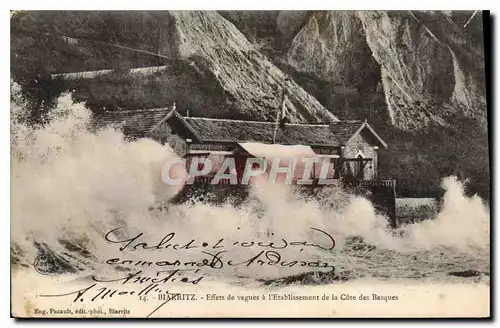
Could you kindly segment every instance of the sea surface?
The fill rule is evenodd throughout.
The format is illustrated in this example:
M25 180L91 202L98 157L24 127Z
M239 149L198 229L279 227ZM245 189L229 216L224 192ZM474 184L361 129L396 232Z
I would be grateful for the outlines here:
M90 112L81 104L74 104L69 94L61 96L48 124L42 127L27 126L22 119L26 108L20 100L12 104L12 147L11 254L15 270L36 270L46 274L71 274L82 278L90 275L113 276L143 270L144 274L157 271L159 266L166 270L185 270L188 278L204 277L242 284L250 281L267 285L300 284L328 284L367 279L380 281L411 280L429 282L490 283L490 215L488 206L478 196L466 197L462 182L453 177L445 177L441 183L446 191L442 207L434 217L392 230L388 227L386 218L377 213L369 200L348 193L338 188L327 188L315 197L303 197L287 186L255 183L249 200L238 206L229 203L211 204L200 200L174 205L169 202L181 188L166 185L161 178L162 167L176 156L169 147L148 139L126 142L121 132L112 128L94 132L89 131ZM135 265L142 261L153 261L152 265ZM191 247L181 248L193 240ZM181 264L167 264L179 260Z

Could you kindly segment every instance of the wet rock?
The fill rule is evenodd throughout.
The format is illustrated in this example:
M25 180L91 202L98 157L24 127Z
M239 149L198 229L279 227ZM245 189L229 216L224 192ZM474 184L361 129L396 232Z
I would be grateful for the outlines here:
M329 284L333 282L343 282L349 280L349 271L345 271L338 274L334 272L308 272L281 278L271 279L265 279L258 280L265 285L288 285L292 284L311 285L316 285Z
M459 277L467 278L470 277L476 277L481 275L481 272L474 270L464 270L466 271L461 271L449 272L448 275Z

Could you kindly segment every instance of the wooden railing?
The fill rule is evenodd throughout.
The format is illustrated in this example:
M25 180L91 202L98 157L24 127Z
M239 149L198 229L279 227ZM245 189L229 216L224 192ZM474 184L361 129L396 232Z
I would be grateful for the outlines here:
M378 187L382 186L387 187L391 187L395 188L396 186L396 180L391 180L393 179L389 180L363 180L359 183L363 186L366 187Z
M343 181L346 186L356 187L359 186L368 188L381 187L389 187L396 188L396 180L350 180L348 181ZM206 184L211 184L216 174L209 174L211 175L199 176L195 176L193 184L205 185ZM228 179L220 179L217 184L224 185L230 185L232 180ZM312 186L318 185L318 179L312 179L313 181ZM292 183L294 184L297 182L295 181ZM238 180L238 184L240 183Z
M357 187L359 186L368 188L383 187L390 187L395 188L396 186L396 180L391 179L385 180L381 180L377 179L373 180L364 180L350 179L348 180L343 180L344 185L346 186L353 187Z
M194 179L194 180L193 184L204 185L206 185L211 184L215 176L216 175L207 175L203 176L196 176ZM220 179L217 184L225 185L229 185L231 184L231 180L229 179Z

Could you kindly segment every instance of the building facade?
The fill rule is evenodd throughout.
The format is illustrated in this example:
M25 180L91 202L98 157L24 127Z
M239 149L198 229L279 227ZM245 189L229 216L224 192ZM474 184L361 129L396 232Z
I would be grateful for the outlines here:
M95 127L100 128L104 126L113 125L121 129L127 138L151 138L162 144L168 144L178 156L187 158L189 160L195 157L209 157L215 164L226 157L234 157L239 181L246 157L258 157L279 156L283 149L283 154L290 153L290 149L303 151L301 156L314 157L329 161L328 178L338 179L343 178L357 180L373 180L377 178L378 152L387 148L387 145L366 121L342 121L313 124L284 123L207 118L182 116L174 108L168 108L112 112L106 112L95 120ZM315 165L311 177L317 179L320 171ZM272 154L269 154L269 145L273 145Z

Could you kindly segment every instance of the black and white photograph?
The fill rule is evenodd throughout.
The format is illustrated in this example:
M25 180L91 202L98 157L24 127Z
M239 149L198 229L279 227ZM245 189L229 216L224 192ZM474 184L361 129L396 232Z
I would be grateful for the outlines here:
M23 318L490 318L491 103L490 74L490 11L355 10L85 10L11 10L10 17L10 227L11 317Z

